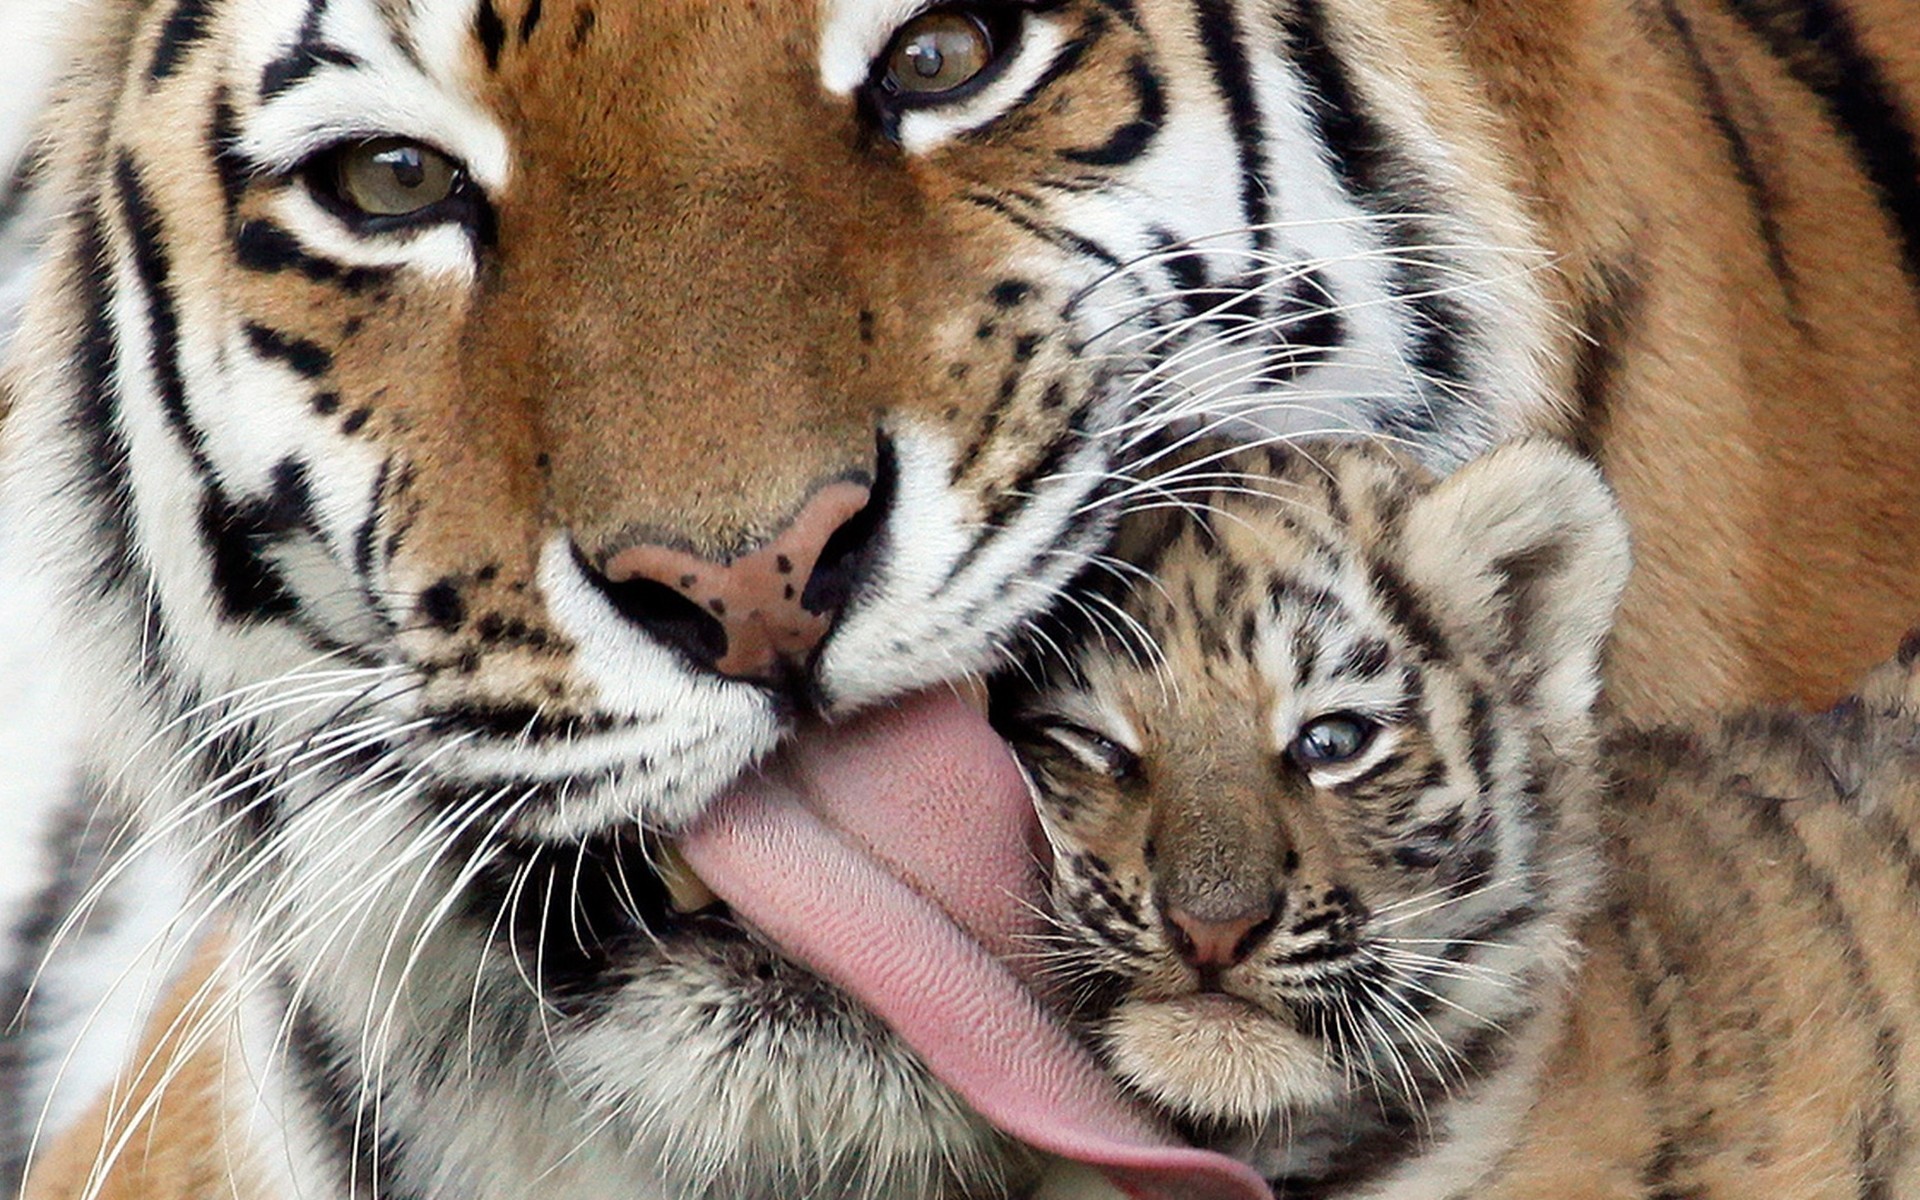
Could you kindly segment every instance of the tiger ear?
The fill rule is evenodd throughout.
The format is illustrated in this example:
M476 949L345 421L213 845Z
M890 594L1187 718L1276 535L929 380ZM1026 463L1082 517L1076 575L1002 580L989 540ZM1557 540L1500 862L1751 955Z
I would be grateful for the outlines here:
M1631 562L1625 520L1596 467L1568 448L1548 440L1525 440L1505 445L1459 469L1411 505L1400 532L1401 567L1407 578L1434 607L1447 637L1515 679L1533 679L1533 698L1554 722L1584 720L1598 694L1600 661Z

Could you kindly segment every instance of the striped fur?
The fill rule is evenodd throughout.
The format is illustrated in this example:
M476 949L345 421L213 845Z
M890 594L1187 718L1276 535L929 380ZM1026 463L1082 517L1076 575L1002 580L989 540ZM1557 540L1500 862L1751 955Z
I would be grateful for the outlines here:
M1599 481L1562 450L1519 443L1434 484L1376 455L1342 451L1287 462L1264 496L1222 498L1160 552L1154 581L1126 598L1127 631L1084 643L1048 686L1003 697L1003 719L1023 750L1052 846L1057 929L1047 951L1111 1067L1195 1134L1260 1166L1284 1197L1460 1198L1893 1198L1920 1190L1916 1048L1920 859L1920 638L1868 679L1857 697L1819 716L1764 709L1696 728L1596 730L1597 658L1625 572L1624 532ZM1294 739L1317 719L1345 712L1378 723L1370 741L1346 762L1304 761ZM1263 915L1226 958L1195 957L1187 913L1226 900Z
M1543 6L1531 0L991 0L1005 52L979 87L936 104L896 105L872 84L892 37L920 8L894 0L672 0L34 0L63 40L19 78L59 77L0 189L0 297L9 571L56 595L83 783L34 793L31 829L72 830L101 802L126 837L86 883L64 871L38 904L68 910L91 883L106 915L182 916L173 932L23 920L6 978L25 979L56 941L114 977L127 945L220 919L231 933L220 992L258 1070L234 1080L273 1163L304 1195L338 1195L374 1178L393 1200L534 1194L972 1196L1021 1185L1030 1163L957 1103L865 1013L740 930L672 919L645 838L681 829L812 709L837 714L1003 665L1048 614L1091 599L1119 514L1145 502L1168 429L1252 442L1334 432L1399 443L1444 470L1519 429L1575 435L1605 465L1640 533L1644 565L1622 619L1616 693L1639 710L1684 709L1721 696L1822 695L1893 636L1920 571L1915 278L1906 0L1675 0L1657 12L1619 0ZM725 560L765 543L826 480L871 487L871 537L831 637L792 688L741 684L700 667L701 611L640 629L598 570L642 540ZM136 1012L66 1055L93 993L53 987L8 1046L0 1109L10 1156L52 1096L106 1083L138 1026ZM382 135L417 140L456 159L463 183L430 221L346 220L313 183L329 152ZM1682 687L1655 688L1673 655L1699 665Z

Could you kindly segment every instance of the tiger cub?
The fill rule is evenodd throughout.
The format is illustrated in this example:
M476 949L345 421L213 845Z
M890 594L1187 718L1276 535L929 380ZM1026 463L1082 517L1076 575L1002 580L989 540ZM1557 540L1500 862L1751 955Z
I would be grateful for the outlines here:
M1152 554L1154 581L1124 596L1065 654L995 704L1029 774L1051 848L1055 931L1046 947L1061 993L1114 1073L1203 1142L1252 1162L1288 1197L1775 1198L1920 1196L1920 951L1920 641L1832 713L1745 715L1703 732L1601 732L1595 715L1602 650L1629 563L1626 529L1596 471L1557 445L1508 445L1438 483L1369 448L1337 448L1281 461L1252 497L1224 488Z

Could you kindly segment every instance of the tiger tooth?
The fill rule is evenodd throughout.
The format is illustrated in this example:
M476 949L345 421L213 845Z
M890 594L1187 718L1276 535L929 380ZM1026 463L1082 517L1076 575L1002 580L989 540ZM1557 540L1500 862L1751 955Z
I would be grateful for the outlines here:
M984 681L978 677L969 675L955 681L951 685L958 698L983 716L988 712L989 702L987 687Z
M657 848L653 866L666 887L672 911L684 915L693 914L718 905L721 899L691 867L673 842L662 842Z

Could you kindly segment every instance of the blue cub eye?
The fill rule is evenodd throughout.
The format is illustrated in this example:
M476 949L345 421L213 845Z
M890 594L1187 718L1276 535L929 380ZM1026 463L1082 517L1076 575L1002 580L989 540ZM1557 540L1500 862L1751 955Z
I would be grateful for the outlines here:
M1368 745L1376 728L1373 722L1352 714L1338 713L1311 720L1301 727L1290 748L1297 761L1306 766L1332 765L1348 761L1359 755Z

